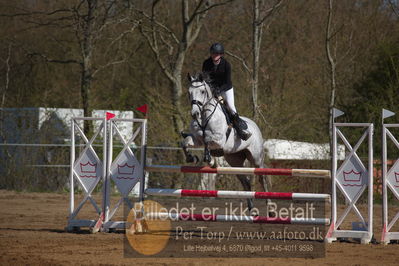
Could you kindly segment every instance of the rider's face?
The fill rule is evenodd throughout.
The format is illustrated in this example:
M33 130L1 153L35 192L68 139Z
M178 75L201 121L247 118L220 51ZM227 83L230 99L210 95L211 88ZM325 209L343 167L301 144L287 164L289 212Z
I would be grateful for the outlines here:
M218 63L220 60L223 54L216 54L212 53L211 55L211 59L212 57L213 62Z

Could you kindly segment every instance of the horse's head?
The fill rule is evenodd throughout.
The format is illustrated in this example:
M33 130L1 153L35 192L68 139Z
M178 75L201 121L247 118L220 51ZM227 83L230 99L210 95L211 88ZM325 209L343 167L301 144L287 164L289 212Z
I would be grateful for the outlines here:
M188 73L188 78L190 82L189 93L189 98L191 102L192 107L191 114L194 119L199 119L204 106L210 101L213 97L211 89L209 85L209 77L203 73L199 73L193 76Z

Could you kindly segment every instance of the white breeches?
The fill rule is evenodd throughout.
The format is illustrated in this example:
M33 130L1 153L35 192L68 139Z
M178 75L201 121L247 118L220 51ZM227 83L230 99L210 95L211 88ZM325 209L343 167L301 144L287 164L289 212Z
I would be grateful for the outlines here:
M228 107L233 114L236 113L237 113L235 106L234 95L234 88L232 88L226 91L221 92L222 97L223 97L226 102Z

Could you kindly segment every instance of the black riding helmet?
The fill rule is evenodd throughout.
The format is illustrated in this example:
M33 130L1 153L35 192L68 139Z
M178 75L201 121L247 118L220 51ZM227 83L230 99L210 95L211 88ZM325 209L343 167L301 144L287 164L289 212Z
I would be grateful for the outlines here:
M210 49L210 53L213 54L224 54L224 48L222 44L219 43L215 43L211 45Z

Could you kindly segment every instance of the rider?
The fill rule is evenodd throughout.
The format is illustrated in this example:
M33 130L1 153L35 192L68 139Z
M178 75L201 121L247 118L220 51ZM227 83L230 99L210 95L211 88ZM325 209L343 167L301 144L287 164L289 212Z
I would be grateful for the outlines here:
M248 128L246 122L242 120L239 116L235 107L234 100L234 90L232 86L231 77L231 66L229 62L223 57L224 53L224 48L222 44L218 43L213 43L210 48L210 57L203 62L202 71L208 73L210 77L212 86L216 95L219 94L226 100L227 106L233 121L233 124L239 136L243 140L247 140L252 134L247 130Z

